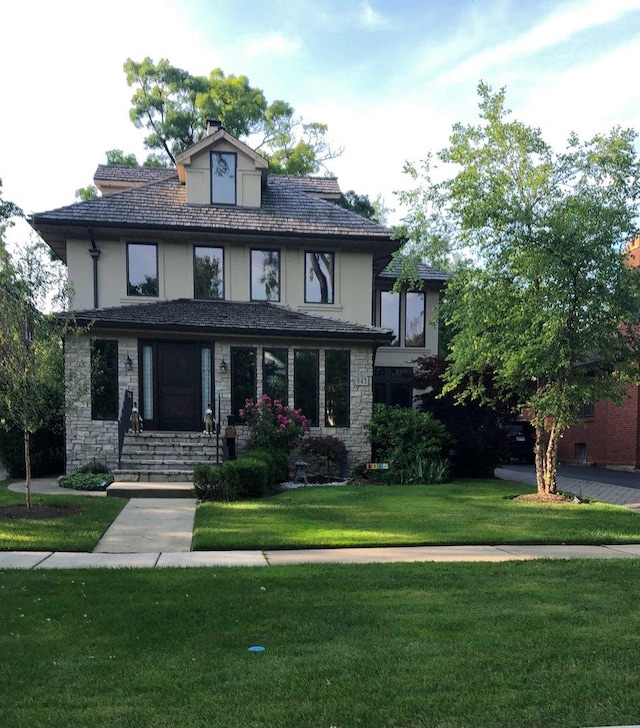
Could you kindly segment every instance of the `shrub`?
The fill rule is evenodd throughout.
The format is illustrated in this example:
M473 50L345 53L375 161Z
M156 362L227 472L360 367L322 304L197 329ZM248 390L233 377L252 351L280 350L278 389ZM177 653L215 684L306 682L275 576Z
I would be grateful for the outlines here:
M251 399L246 399L244 409L239 410L239 414L249 428L249 436L248 445L249 449L263 448L269 450L277 450L288 453L298 444L309 430L309 422L300 409L294 409L282 404L279 400L270 398L268 394L263 394L256 403Z
M366 426L370 433L369 438L372 445L374 460L391 462L396 470L404 470L418 459L433 460L442 456L446 451L449 441L449 436L444 425L427 413L408 408L375 404L372 419Z
M38 430L31 434L30 440L31 448L31 465L32 477L56 474L64 471L64 440L61 422L50 428ZM23 432L18 428L11 426L7 426L6 430L0 429L0 460L5 466L11 478L25 478L24 441Z
M228 460L221 467L221 476L230 495L241 498L262 497L268 493L268 467L264 461L253 457L247 454L235 460Z
M346 446L343 441L336 437L331 435L309 437L303 441L301 449L305 455L309 454L318 456L326 459L326 473L329 478L331 474L331 464L336 465L346 463L348 455Z
M114 481L114 476L106 473L77 472L69 475L61 476L58 480L59 485L64 488L85 491L99 491L103 490Z
M278 450L270 450L263 448L256 449L251 449L241 456L242 459L248 457L262 461L267 465L268 473L268 490L273 490L274 486L289 479L289 463L288 456L284 453Z
M105 474L110 472L108 466L104 463L94 459L88 463L80 467L76 471L76 473Z
M213 500L220 501L229 501L234 500L239 496L231 490L228 482L224 476L224 466L213 466L207 463L196 464L194 471L194 492L197 499L201 501Z
M409 464L401 473L402 482L410 484L433 484L446 482L449 478L450 465L448 460L443 458L428 460L421 458L417 458L414 462Z

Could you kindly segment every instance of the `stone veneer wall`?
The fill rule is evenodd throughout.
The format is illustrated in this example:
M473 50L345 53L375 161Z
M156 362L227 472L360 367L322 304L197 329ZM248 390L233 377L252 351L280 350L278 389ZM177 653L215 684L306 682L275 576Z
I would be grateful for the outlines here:
M311 435L333 435L344 441L349 453L348 466L370 459L370 446L364 425L370 420L373 402L372 381L373 353L371 345L354 342L351 346L343 343L310 342L302 344L295 341L263 340L258 344L255 339L246 338L230 341L211 341L214 348L213 362L216 406L220 396L221 424L222 435L231 409L231 347L253 347L257 349L257 394L262 393L262 353L264 348L287 348L289 353L288 365L289 402L293 402L294 386L294 349L312 349L320 351L319 392L320 426L311 428ZM93 459L106 462L109 467L117 466L117 421L92 421L89 380L90 364L90 338L118 339L118 376L119 408L121 407L125 389L131 390L135 401L139 401L138 368L138 339L104 335L69 337L65 345L65 361L67 377L68 409L66 420L66 439L67 473ZM351 407L349 428L326 427L322 424L324 419L325 359L323 351L327 350L349 349L351 353ZM238 452L243 450L248 434L246 426L237 425ZM71 391L80 378L86 383L79 396ZM131 373L126 371L125 362L129 355L133 365ZM228 372L221 372L219 366L223 359L229 365Z
M67 404L66 425L66 472L70 473L79 467L94 459L105 463L111 468L117 467L118 451L118 421L91 420L90 367L90 338L113 340L116 336L92 336L68 337L65 342L66 401ZM137 339L118 338L118 406L120 411L126 388L134 391L134 399L137 395L137 362L138 358ZM127 373L125 364L128 355L133 363L132 371Z

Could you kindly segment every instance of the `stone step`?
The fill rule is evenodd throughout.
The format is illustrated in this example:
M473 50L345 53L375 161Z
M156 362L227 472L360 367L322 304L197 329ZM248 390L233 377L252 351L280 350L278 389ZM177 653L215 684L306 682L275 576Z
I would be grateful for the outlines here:
M123 454L121 461L121 468L128 470L166 470L164 469L192 470L197 465L203 463L215 466L217 464L214 458L208 457L192 458L170 458L166 457L150 458L140 458L133 454L127 455Z
M145 483L137 482L128 482L116 481L108 487L106 491L108 497L139 498L141 497L146 498L158 497L163 498L195 498L193 488L193 484L188 482L163 483L158 481Z
M193 469L166 469L156 470L129 468L121 468L113 470L115 482L142 483L156 482L167 483L179 483L190 482L193 477Z

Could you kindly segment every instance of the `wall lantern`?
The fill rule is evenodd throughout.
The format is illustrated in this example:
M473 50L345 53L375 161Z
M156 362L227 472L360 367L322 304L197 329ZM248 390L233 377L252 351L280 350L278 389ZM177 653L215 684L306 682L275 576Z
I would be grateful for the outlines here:
M219 369L221 373L225 374L228 370L228 366L226 362L223 357L221 363L220 361Z
M125 362L125 368L126 372L131 373L133 370L133 363L129 355L127 355Z

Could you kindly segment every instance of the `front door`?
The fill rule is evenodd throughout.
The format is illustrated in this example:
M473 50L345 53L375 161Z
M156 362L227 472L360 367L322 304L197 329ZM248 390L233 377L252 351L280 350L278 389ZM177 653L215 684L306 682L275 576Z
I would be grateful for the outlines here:
M157 347L157 429L167 431L195 431L201 429L200 350L199 345L173 342L158 342Z

